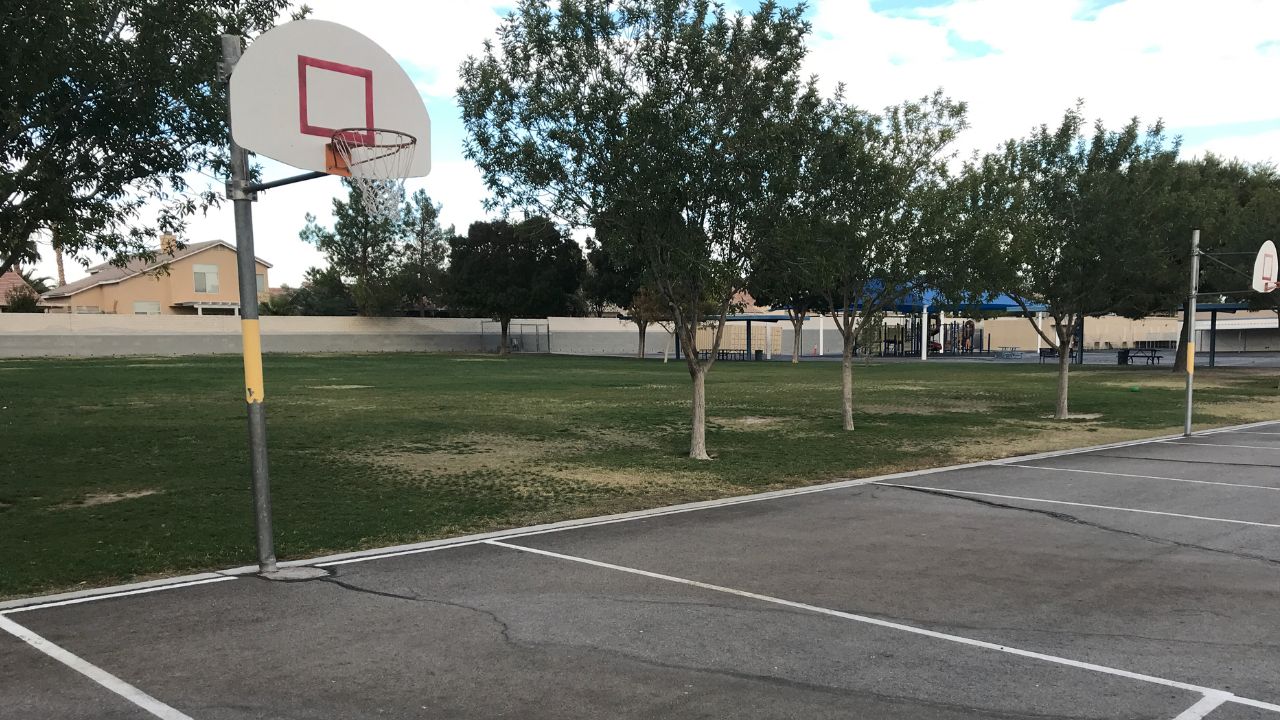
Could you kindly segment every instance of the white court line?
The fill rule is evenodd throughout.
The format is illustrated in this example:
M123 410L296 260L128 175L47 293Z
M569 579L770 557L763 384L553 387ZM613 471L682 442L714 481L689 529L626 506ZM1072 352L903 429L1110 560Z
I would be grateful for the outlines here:
M1229 444L1203 443L1188 442L1175 440L1157 441L1164 444L1175 444L1205 447L1232 448L1257 449L1276 451L1280 451L1280 447L1257 446Z
M193 586L226 581L238 579L234 576L218 577L147 588L111 593L104 593L36 605L22 606L7 610L0 611L1 616L38 609L64 606L105 599L129 596Z
M1280 705L1236 696L1221 690L1041 653L880 619L712 584L540 549L510 544L490 539L486 544L626 573L732 595L908 633L1056 664L1194 692L1217 698L1279 713Z
M171 707L124 681L62 648L23 626L5 617L0 617L0 628L15 636L37 650L78 672L154 716L163 720L193 720L191 717Z
M1009 467L1024 468L1051 471L1104 475L1131 478L1158 480L1198 484L1254 489L1280 492L1280 487L1275 487L1236 483L1197 480L1121 473L1069 468L1062 468L1009 463L1004 466Z
M1280 432L1265 432L1245 430L1230 430L1226 431L1222 431L1226 434L1247 434L1264 435L1276 437L1280 437Z
M1201 720L1223 704L1231 700L1232 696L1227 693L1207 693L1203 698L1192 706L1178 715L1172 720Z
M981 492L881 482L875 483L881 486L933 492L944 494L975 496L1080 507L1173 517L1280 529L1280 524L1265 523L1225 518L1204 516L1131 508L1036 498Z

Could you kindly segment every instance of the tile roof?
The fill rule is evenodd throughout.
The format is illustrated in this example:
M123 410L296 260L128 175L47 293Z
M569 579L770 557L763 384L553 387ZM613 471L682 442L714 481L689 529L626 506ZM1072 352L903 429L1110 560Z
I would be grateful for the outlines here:
M190 256L219 245L235 250L235 246L222 240L214 240L188 244L175 253L156 253L155 260L150 262L140 259L132 259L122 267L106 263L91 267L88 276L53 289L43 294L42 299L64 298L98 285L118 282L164 265ZM260 258L255 259L270 268L271 265Z
M9 293L16 288L25 287L29 290L34 293L34 289L23 279L16 268L14 268L0 276L0 305L4 304Z

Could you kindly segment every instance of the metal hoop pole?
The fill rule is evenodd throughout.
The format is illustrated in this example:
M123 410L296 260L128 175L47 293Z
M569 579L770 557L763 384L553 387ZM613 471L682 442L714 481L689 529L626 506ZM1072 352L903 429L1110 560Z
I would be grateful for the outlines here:
M259 569L263 574L277 571L277 562L274 548L266 430L266 422L256 282L256 269L252 217L252 196L248 183L249 176L247 152L229 138L231 179L228 183L228 195L234 206L245 388ZM241 38L236 35L221 35L224 80L228 80L241 55Z
M1186 388L1184 436L1192 436L1192 424L1195 358L1195 327L1196 305L1198 290L1200 229L1193 229L1192 236L1190 290L1187 309L1187 316L1184 320L1186 327Z

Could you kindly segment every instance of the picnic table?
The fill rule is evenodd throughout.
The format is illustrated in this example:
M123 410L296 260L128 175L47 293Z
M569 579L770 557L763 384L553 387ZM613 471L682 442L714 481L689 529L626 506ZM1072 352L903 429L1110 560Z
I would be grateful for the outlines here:
M995 354L996 358L1003 359L1021 359L1023 354L1020 348L1015 346L1000 346Z
M1141 358L1145 359L1147 365L1160 364L1162 361L1162 354L1158 349L1150 348L1137 348L1133 349L1123 350L1118 351L1118 359L1124 361L1124 364L1132 364L1136 358Z

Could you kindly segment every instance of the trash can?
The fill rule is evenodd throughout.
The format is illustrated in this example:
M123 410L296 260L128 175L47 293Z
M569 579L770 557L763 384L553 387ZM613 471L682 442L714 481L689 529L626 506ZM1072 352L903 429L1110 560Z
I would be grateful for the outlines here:
M1122 349L1117 351L1117 365L1125 365L1129 364L1130 349Z
M762 361L764 358L764 351L761 349L756 349L754 352L754 361Z

